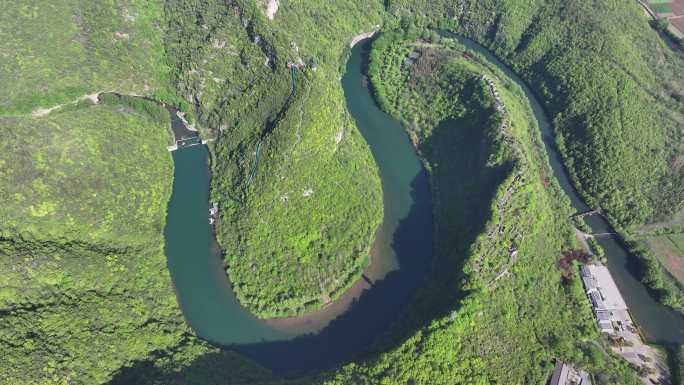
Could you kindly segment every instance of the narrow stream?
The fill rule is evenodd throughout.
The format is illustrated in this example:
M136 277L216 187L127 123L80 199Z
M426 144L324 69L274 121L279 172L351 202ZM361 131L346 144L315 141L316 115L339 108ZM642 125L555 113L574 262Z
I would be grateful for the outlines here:
M608 261L608 267L622 294L636 323L644 336L649 342L666 345L684 343L684 316L665 306L656 301L649 293L645 286L635 277L634 259L616 237L597 238L598 243L604 248ZM489 62L495 65L508 77L522 88L529 102L541 131L542 138L555 177L577 211L582 212L590 209L582 200L571 182L563 165L555 144L555 139L552 126L542 106L527 85L509 68L486 49L471 40L447 33L449 37L456 38L469 49L486 57ZM585 218L593 233L613 232L610 226L601 216L591 216Z

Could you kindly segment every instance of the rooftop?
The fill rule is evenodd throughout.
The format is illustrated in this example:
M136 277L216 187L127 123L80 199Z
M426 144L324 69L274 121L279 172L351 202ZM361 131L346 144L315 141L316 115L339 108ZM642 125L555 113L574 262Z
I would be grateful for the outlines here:
M591 264L585 266L592 279L592 285L587 285L587 291L594 289L594 283L596 289L601 295L603 308L608 309L613 309L624 310L628 308L608 269L606 266L598 264ZM596 296L592 295L592 299Z
M591 385L590 377L587 372L580 370L579 371L557 359L556 362L553 375L549 384L552 385Z

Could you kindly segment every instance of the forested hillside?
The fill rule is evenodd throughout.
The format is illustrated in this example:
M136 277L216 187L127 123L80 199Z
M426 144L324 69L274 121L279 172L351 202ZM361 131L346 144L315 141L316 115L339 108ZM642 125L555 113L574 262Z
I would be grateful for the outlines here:
M335 299L358 278L368 262L370 244L382 217L381 191L378 174L367 147L345 109L339 78L339 59L350 36L380 20L380 5L348 2L311 4L286 10L271 23L255 3L248 1L172 1L166 4L172 31L169 51L175 63L175 83L184 97L195 106L199 123L218 138L214 145L212 197L222 207L218 239L226 251L228 272L237 296L244 305L260 317L287 316L317 308ZM321 17L299 20L303 11L315 13ZM316 63L316 70L308 67L312 60ZM288 62L299 67L290 71Z
M114 105L90 105L86 103L43 117L0 118L1 145L0 192L9 199L0 209L0 310L1 351L6 352L0 371L0 383L60 383L70 377L78 377L82 383L100 383L125 362L140 355L175 343L183 332L182 319L177 310L161 246L166 204L170 194L171 163L165 147L169 134L164 124L142 113ZM175 331L167 335L168 323ZM149 322L156 319L163 323Z
M660 219L682 209L682 171L678 159L682 152L682 126L684 121L682 95L684 80L680 75L684 64L677 54L668 49L651 30L636 3L592 2L578 0L519 3L515 2L474 1L466 3L405 1L390 1L389 10L397 16L416 18L416 23L442 24L472 37L491 48L525 78L539 95L552 115L566 163L580 190L592 205L600 205L618 225L626 227Z
M590 205L602 207L614 225L642 241L679 231L683 199L684 60L661 42L636 3L580 0L496 0L280 1L272 19L266 16L267 0L132 0L105 2L38 0L8 4L0 17L0 85L0 150L0 273L0 384L447 384L545 384L558 357L589 371L597 384L638 384L633 371L610 353L597 331L576 272L557 268L563 253L578 248L569 223L570 208L551 177L536 124L519 88L480 57L422 28L430 25L465 35L490 48L532 87L552 117L562 155L578 189ZM237 354L199 341L184 321L166 265L162 237L173 177L166 112L153 102L129 103L115 97L83 97L104 91L148 96L178 106L210 141L212 178L211 199L221 207L216 237L224 250L228 275L240 301L258 317L293 315L326 305L359 277L382 214L382 194L377 168L346 107L340 80L353 36L376 29L384 32L374 44L368 76L380 106L405 124L429 172L435 207L435 266L427 282L379 343L353 361L319 373L278 376ZM657 286L665 276L655 255L647 278ZM500 111L484 76L493 82L506 108Z
M562 253L576 246L565 216L569 209L555 182L550 185L540 175L539 168L550 173L544 153L540 151L539 132L521 89L482 58L455 42L409 29L405 32L384 33L374 44L369 71L380 104L404 121L414 136L430 172L436 217L437 266L433 277L416 299L416 313L443 308L440 316L391 351L366 364L346 366L327 383L342 384L364 377L369 382L450 384L455 383L481 384L494 383L544 383L550 376L551 357L559 357L593 371L601 383L634 383L626 367L614 358L606 359L599 352L601 340L594 330L578 277L572 272L564 278L557 265ZM457 292L458 287L468 293L458 304L439 298ZM479 216L484 228L472 230L472 222L461 222L459 214L471 219ZM405 60L412 52L420 54L414 64ZM459 281L453 272L462 266L464 274ZM474 180L465 183L473 169L479 170ZM431 109L420 108L430 102ZM496 99L490 86L498 92Z
M103 384L123 368L156 356L158 365L170 360L189 360L210 353L222 358L225 369L234 374L242 361L198 341L187 326L177 304L163 249L163 232L173 176L171 158L166 148L171 140L168 111L156 103L139 99L134 102L111 95L82 96L106 90L169 97L162 35L164 22L163 3L130 1L111 3L71 1L49 2L37 1L8 4L1 17L3 26L0 44L0 78L4 92L0 99L0 195L4 198L0 213L0 349L3 358L0 368L0 384ZM250 371L252 378L260 375L258 371Z
M666 304L682 309L682 283L677 283L671 276L680 273L658 262L671 257L645 239L663 233L681 234L681 213L684 208L684 169L682 165L684 122L684 62L680 53L671 50L651 28L638 3L592 2L582 0L533 2L491 1L433 2L391 0L387 9L406 23L438 26L464 34L487 46L524 78L539 97L552 117L559 147L575 185L589 205L602 208L613 225L625 232L625 237L639 241L641 245L633 249L641 260L643 279ZM674 264L680 264L684 256L676 252Z

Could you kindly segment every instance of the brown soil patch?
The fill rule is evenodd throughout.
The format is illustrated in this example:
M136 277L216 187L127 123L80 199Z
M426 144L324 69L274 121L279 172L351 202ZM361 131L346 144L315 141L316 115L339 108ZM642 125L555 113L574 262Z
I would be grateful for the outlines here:
M684 256L672 241L665 236L661 236L648 239L648 243L656 254L658 258L666 268L680 283L684 284Z
M684 34L684 15L682 16L676 17L669 19L670 23L681 32Z
M672 255L668 255L667 258L667 264L672 267L672 271L679 271L680 273L678 278L681 282L684 278L684 258L682 258L678 256Z
M678 16L683 16L684 14L684 0L673 0L671 4L672 9L674 14Z

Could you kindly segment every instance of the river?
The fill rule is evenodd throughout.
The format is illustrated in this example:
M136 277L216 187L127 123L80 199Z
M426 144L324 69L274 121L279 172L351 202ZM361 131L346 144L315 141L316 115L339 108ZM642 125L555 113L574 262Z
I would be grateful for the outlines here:
M173 191L169 206L165 234L168 263L181 307L188 323L200 337L214 344L235 350L276 371L322 369L353 358L364 352L376 338L388 329L412 294L429 272L432 256L432 206L427 175L400 123L383 112L377 107L365 82L362 70L364 63L363 50L368 49L367 41L353 48L342 81L348 108L370 148L380 171L382 181L385 217L374 242L370 266L365 273L373 282L372 288L360 281L334 305L303 317L266 321L257 319L239 304L234 295L224 269L219 249L208 221L210 175L207 164L208 152L205 146L183 148L172 153L175 165ZM631 272L627 253L616 238L603 238L598 241L605 248L609 261L608 266L625 298L635 320L648 340L659 343L684 343L684 317L657 303ZM485 49L471 41L459 38L468 48L481 54L498 67L524 90L537 120L555 177L578 211L587 209L570 182L556 150L552 128L541 105L521 79ZM605 232L609 225L597 216L587 219L594 232Z
M367 349L377 337L386 331L429 271L432 258L432 206L427 174L419 161L407 135L400 123L383 112L376 106L364 81L362 52L369 44L359 44L352 51L342 83L348 107L370 148L380 171L383 190L384 218L372 247L371 264L365 273L373 283L372 287L361 280L334 305L301 317L264 321L253 316L237 302L224 268L219 249L208 221L210 175L207 164L208 152L205 146L182 148L172 153L175 166L173 192L169 205L165 234L168 263L181 307L188 323L200 337L214 344L235 350L276 371L320 369L352 358ZM174 119L173 124L181 124L180 120Z
M631 314L642 333L648 342L666 345L684 343L684 316L661 304L652 297L646 288L636 277L635 259L628 252L617 237L602 237L597 239L598 243L604 248L608 261L607 266L610 271L628 306ZM497 66L508 77L522 88L529 102L537 121L552 170L561 187L570 200L573 207L580 213L590 209L582 200L570 180L556 147L553 129L545 112L535 95L520 77L485 48L469 39L447 34L449 37L456 38L469 49L483 55L491 63ZM613 232L611 227L603 217L594 215L585 218L593 233Z

